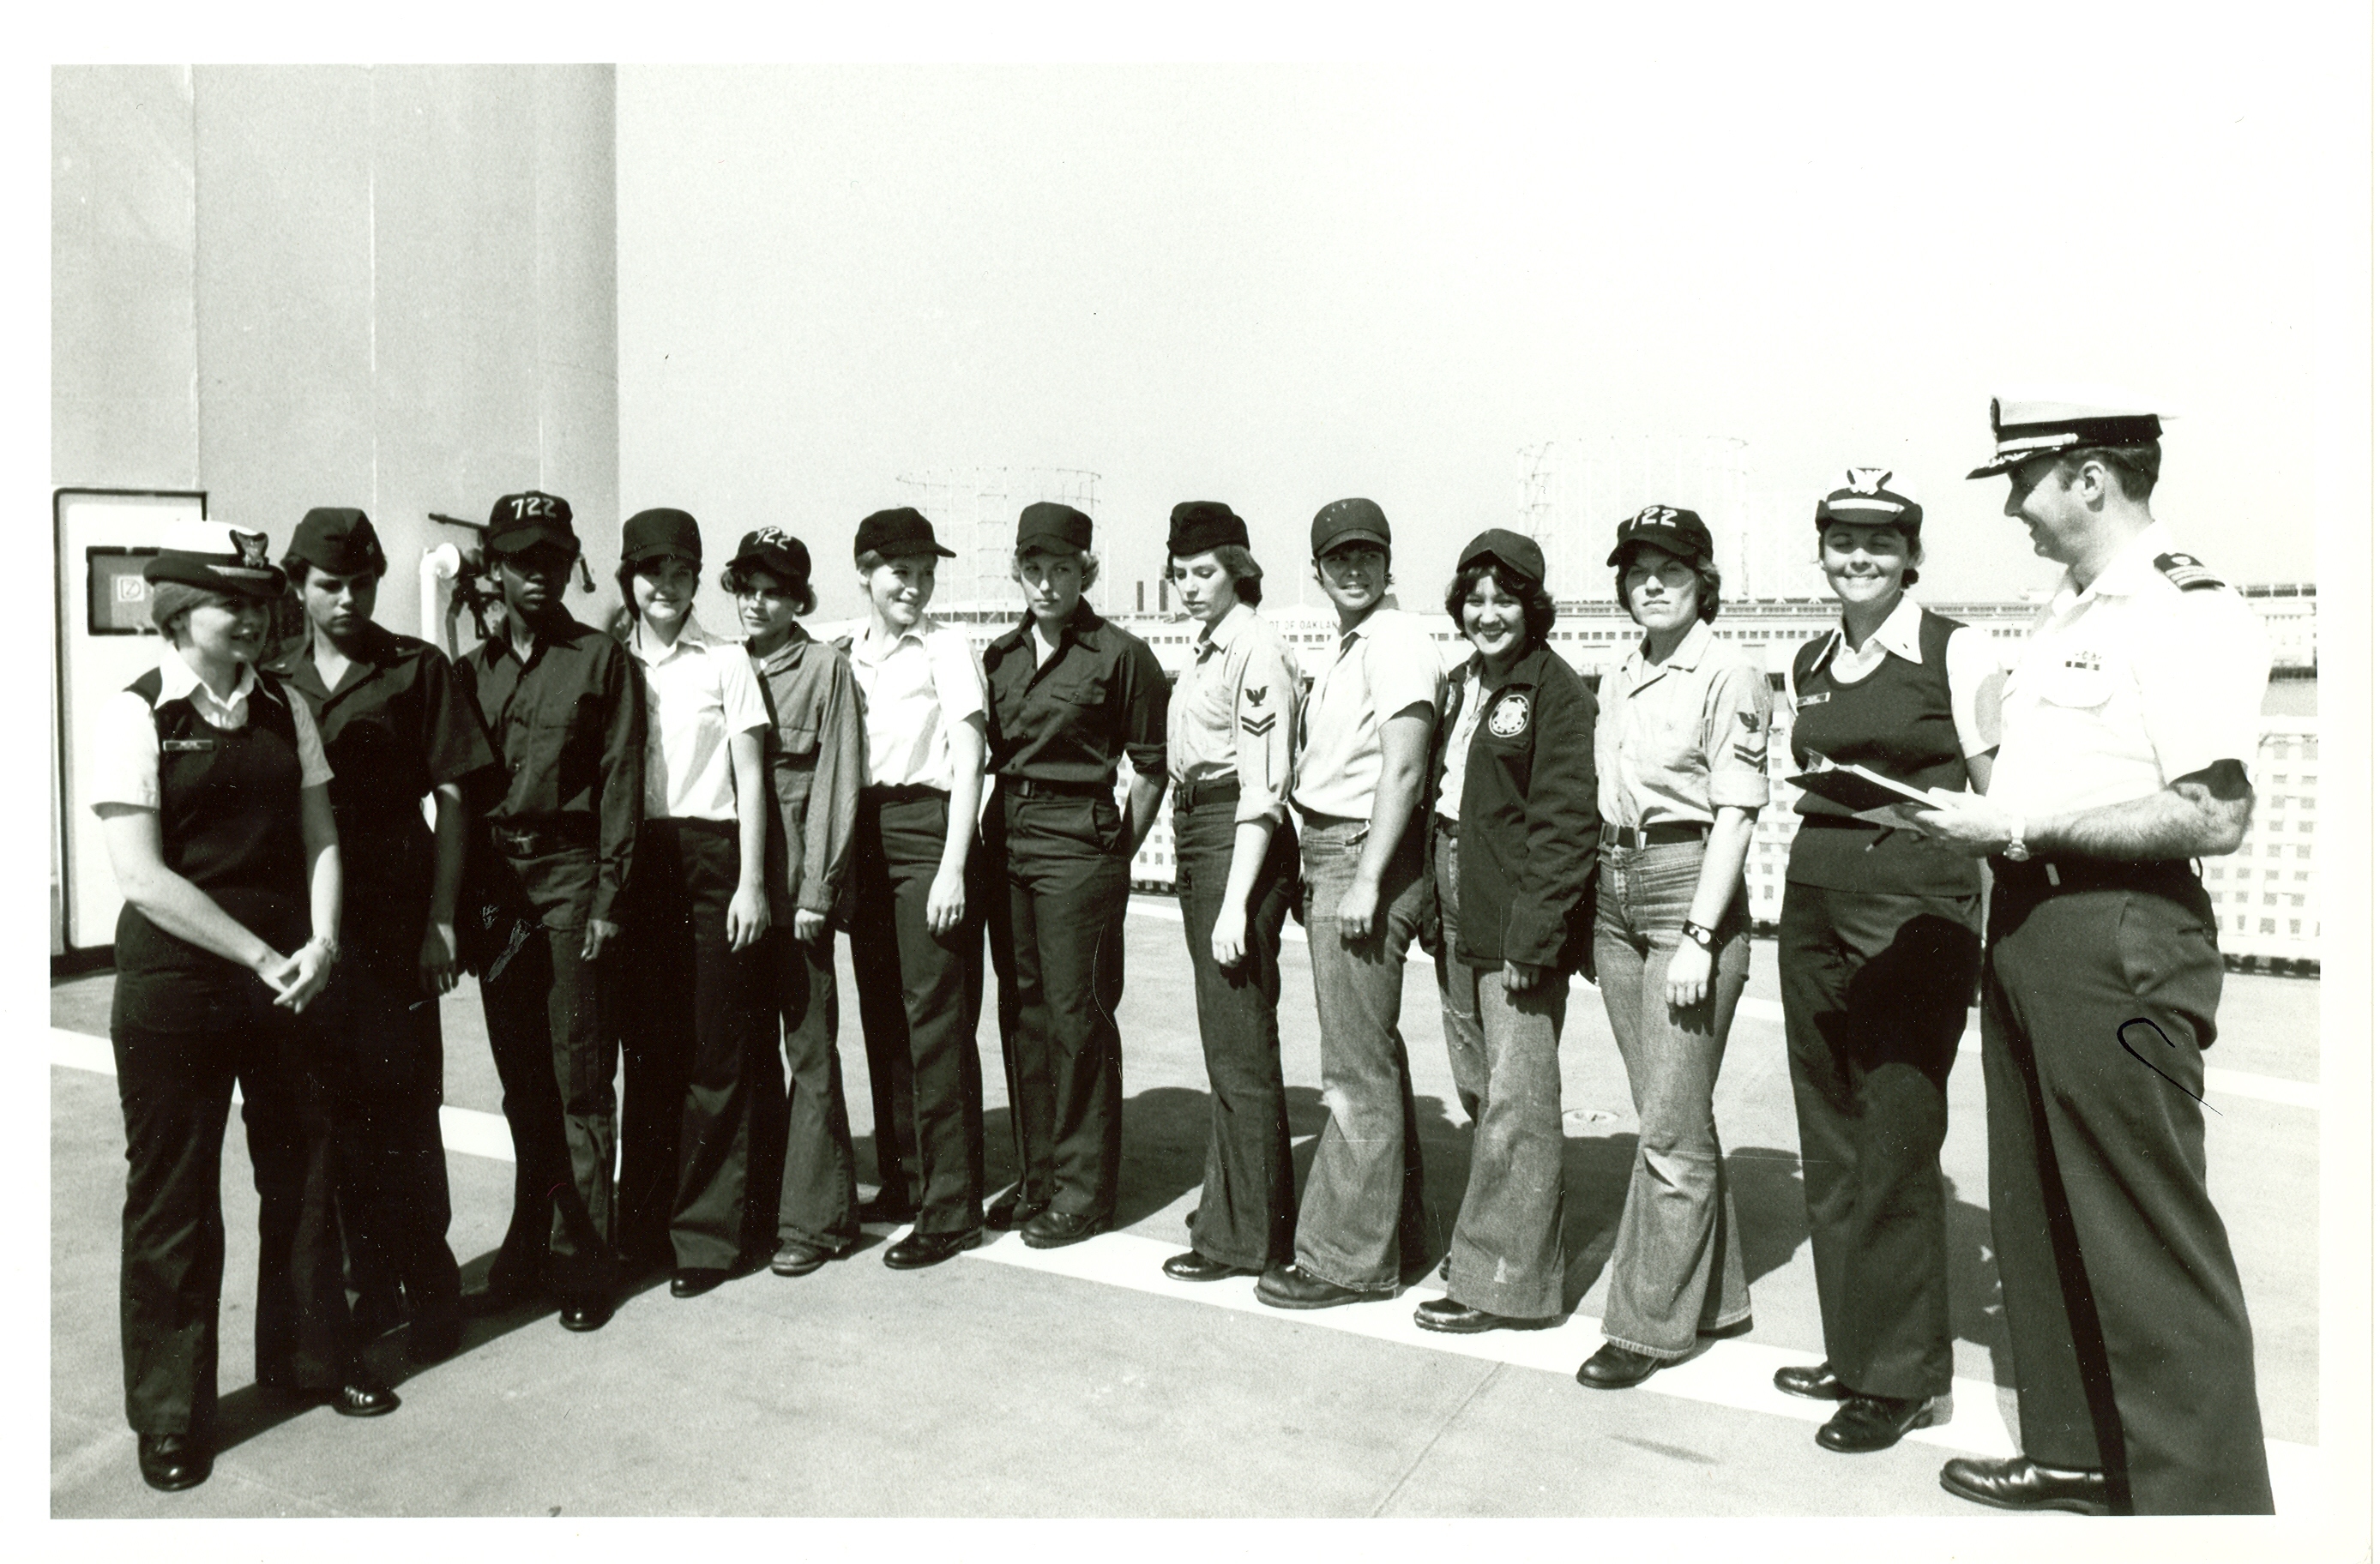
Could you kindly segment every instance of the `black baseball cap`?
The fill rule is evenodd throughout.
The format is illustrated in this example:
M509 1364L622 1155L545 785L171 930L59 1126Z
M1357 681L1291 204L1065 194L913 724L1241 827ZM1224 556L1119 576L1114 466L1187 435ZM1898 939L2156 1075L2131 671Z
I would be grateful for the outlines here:
M811 559L806 545L795 535L775 527L763 527L745 534L729 565L732 570L749 566L770 574L790 587L807 586L811 571Z
M1499 562L1541 586L1547 574L1542 550L1533 539L1502 527L1485 529L1466 545L1458 560L1458 573L1484 559Z
M192 521L176 526L158 552L144 562L141 575L148 584L171 583L258 600L278 600L286 588L286 576L270 562L267 534L238 529L216 522Z
M307 511L292 536L283 560L284 568L294 575L294 566L299 564L339 576L364 572L385 574L388 563L366 513L353 507L316 507Z
M1053 546L1062 550L1084 551L1092 547L1093 521L1087 515L1073 506L1055 502L1037 502L1025 507L1018 519L1015 547L1020 553L1029 548Z
M1817 505L1814 525L1822 531L1831 523L1894 527L1913 540L1922 527L1923 509L1918 503L1884 487L1893 474L1881 468L1856 468L1848 470L1846 486L1829 492Z
M543 542L575 556L580 550L573 527L573 512L566 499L534 490L502 496L491 509L486 540L487 550L498 554L520 552Z
M621 559L624 565L633 565L651 558L674 555L698 566L702 558L701 541L697 519L683 510L663 507L642 510L627 519L623 527Z
M1249 547L1247 524L1221 502L1192 501L1176 504L1171 512L1167 547L1170 555L1179 558L1194 557L1225 546Z
M860 521L854 540L854 558L872 552L886 558L928 553L954 559L956 552L939 545L931 523L917 510L905 506L874 512Z
M1619 566L1633 545L1647 544L1687 562L1713 560L1713 542L1708 529L1695 512L1660 504L1650 504L1619 526L1615 547L1607 560L1607 565Z
M1390 547L1390 525L1379 505L1368 499L1357 497L1335 501L1322 507L1314 517L1311 533L1312 555L1317 561L1335 547L1350 541L1367 541L1386 550Z

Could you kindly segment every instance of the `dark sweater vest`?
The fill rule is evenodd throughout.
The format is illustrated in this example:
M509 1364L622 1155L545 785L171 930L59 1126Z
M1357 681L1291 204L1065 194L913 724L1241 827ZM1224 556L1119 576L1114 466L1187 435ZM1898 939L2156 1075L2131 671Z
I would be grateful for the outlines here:
M301 770L288 697L268 674L259 672L243 728L226 732L205 721L189 697L161 701L162 674L152 670L128 686L152 707L159 742L160 828L164 864L210 896L226 914L285 954L305 941L310 927L300 800ZM219 1001L242 998L259 980L242 967L164 930L128 902L119 915L116 932L117 1015L137 1024L162 1030L211 1024Z
M1800 648L1793 663L1796 702L1791 748L1798 770L1807 770L1815 754L1842 765L1856 764L1920 790L1937 787L1959 792L1968 786L1947 671L1947 645L1961 623L1921 610L1918 663L1892 654L1855 684L1836 681L1828 649L1841 646L1834 636L1823 637ZM1832 889L1905 894L1963 896L1979 894L1981 879L1973 861L1926 848L1913 832L1890 830L1852 818L1840 806L1804 793L1794 806L1803 818L1791 847L1787 880Z

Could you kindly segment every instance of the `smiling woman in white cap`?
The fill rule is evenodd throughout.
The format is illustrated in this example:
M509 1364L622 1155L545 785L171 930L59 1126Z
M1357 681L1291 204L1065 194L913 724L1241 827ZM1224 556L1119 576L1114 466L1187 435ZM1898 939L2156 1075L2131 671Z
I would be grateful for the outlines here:
M1931 848L1915 831L1888 829L1815 792L1803 793L1787 873L1777 953L1827 1360L1778 1369L1773 1383L1787 1393L1840 1403L1816 1442L1843 1454L1884 1449L1911 1430L1949 1421L1952 1374L1944 1199L1937 1156L1949 1123L1946 1089L1974 987L1980 946L1980 879L1972 860ZM1858 765L1912 788L1985 789L1998 733L1999 671L1984 632L1921 608L1905 591L1917 576L1923 507L1885 487L1889 472L1858 468L1816 507L1819 564L1842 605L1840 625L1800 648L1788 673L1795 766Z
M286 577L267 561L264 535L196 522L145 564L152 619L165 640L159 664L102 709L101 765L93 801L125 904L117 924L111 1034L128 1144L121 1294L127 1409L145 1481L168 1492L201 1484L211 1472L224 1241L219 1165L231 1094L237 1083L260 1203L256 1362L260 1385L361 1417L395 1410L395 1394L360 1376L340 1272L330 1123L322 1084L295 1020L326 983L338 949L342 881L327 764L308 710L255 666Z

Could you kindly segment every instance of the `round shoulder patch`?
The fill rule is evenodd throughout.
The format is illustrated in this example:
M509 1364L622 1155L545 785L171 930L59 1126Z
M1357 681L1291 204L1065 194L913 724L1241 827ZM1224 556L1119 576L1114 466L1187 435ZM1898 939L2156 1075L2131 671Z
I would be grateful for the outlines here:
M1488 731L1497 737L1508 738L1517 735L1525 730L1529 722L1530 706L1528 697L1522 691L1515 690L1506 694L1496 703L1488 719Z

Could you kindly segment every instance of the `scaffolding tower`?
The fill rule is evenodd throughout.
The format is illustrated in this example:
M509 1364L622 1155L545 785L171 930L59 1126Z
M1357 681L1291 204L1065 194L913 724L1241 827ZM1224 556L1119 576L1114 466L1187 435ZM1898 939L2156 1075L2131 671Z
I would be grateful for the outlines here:
M1059 502L1093 515L1099 474L1087 470L1053 467L985 467L901 475L896 481L911 491L911 502L936 526L938 537L957 552L938 573L935 614L951 619L1011 616L1022 612L1024 599L1011 573L1017 517L1024 506L1040 501ZM1105 574L1090 594L1104 613L1108 583Z

